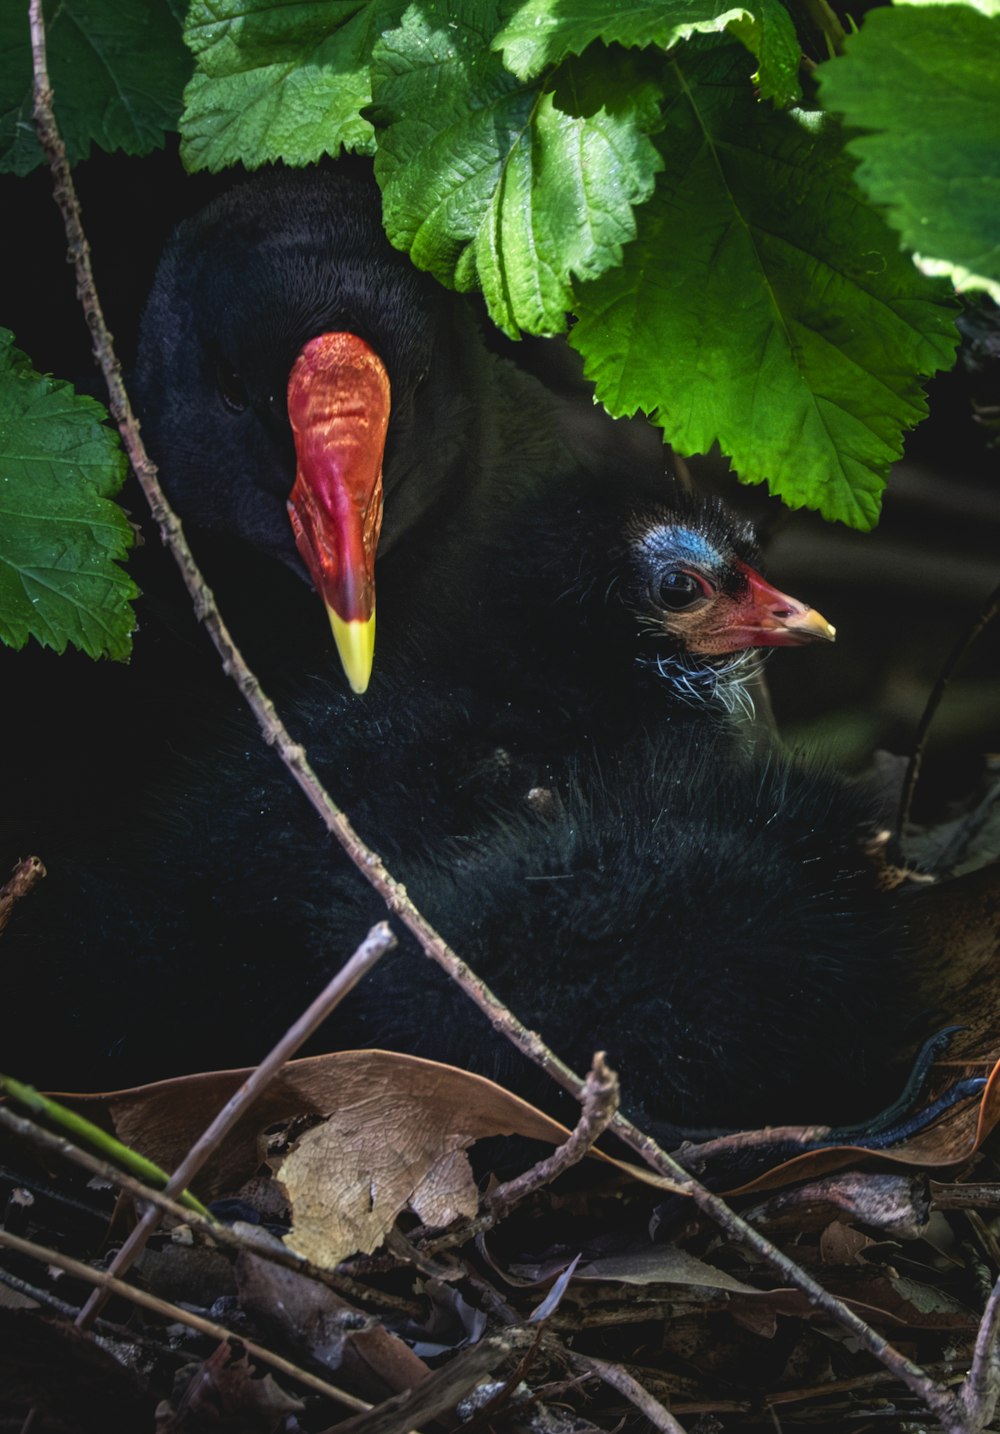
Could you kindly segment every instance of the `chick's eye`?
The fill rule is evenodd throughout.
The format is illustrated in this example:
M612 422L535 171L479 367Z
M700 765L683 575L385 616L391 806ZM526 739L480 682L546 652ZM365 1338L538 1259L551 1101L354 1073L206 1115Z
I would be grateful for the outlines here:
M216 376L218 391L225 407L234 413L241 413L250 405L250 397L246 385L238 373L230 366L223 363L218 366Z
M660 576L656 588L656 597L662 607L676 611L690 607L709 595L710 590L705 582L694 575L683 570L677 569L667 571Z

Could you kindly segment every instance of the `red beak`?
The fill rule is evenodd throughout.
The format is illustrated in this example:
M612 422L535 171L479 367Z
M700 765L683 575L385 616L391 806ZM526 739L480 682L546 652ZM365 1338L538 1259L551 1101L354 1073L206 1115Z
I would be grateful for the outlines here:
M733 625L726 630L733 641L733 647L803 645L818 640L834 641L836 630L818 611L776 589L746 564L737 562L748 582L748 594L738 606Z
M837 630L816 610L778 590L762 578L753 568L739 560L734 561L746 581L746 589L731 601L731 608L724 616L716 615L710 628L701 636L693 630L687 637L687 646L695 653L719 654L751 647L804 645L817 640L834 641Z
M375 612L374 565L382 518L382 465L390 405L389 378L380 359L364 340L350 333L328 333L308 341L295 361L288 382L288 409L297 454L297 474L287 506L298 549L326 605L343 666L354 691L363 692L368 684L373 656Z

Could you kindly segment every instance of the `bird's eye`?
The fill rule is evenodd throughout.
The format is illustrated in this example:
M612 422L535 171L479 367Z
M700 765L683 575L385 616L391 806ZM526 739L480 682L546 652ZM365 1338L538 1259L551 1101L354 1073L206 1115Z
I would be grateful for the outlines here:
M704 581L691 573L680 569L674 569L661 574L656 587L656 599L662 607L674 611L683 610L709 596L710 590Z
M246 385L238 373L229 365L223 363L218 366L216 375L219 394L225 407L234 413L241 413L249 407L250 396Z

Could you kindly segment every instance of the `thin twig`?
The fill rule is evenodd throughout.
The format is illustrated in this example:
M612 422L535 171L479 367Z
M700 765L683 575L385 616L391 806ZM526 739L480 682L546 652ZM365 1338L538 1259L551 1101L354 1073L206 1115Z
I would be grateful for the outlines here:
M457 1229L431 1240L424 1240L424 1227L409 1231L408 1239L415 1244L420 1243L421 1253L432 1256L464 1243L494 1227L522 1199L548 1184L583 1158L610 1124L618 1108L620 1090L617 1074L608 1067L604 1052L596 1052L584 1087L583 1107L579 1121L564 1143L551 1154L517 1177L496 1187L484 1200L484 1213Z
M268 1364L313 1391L356 1411L367 1412L372 1405L321 1379L242 1335L237 1334L180 1306L164 1300L144 1290L130 1285L107 1272L98 1270L61 1252L20 1238L0 1229L0 1245L41 1262L64 1270L74 1277L99 1288L107 1298L118 1295L168 1321L181 1323L221 1342L234 1341L242 1346L256 1359Z
M993 1288L981 1321L968 1375L959 1392L959 1399L968 1421L967 1428L971 1431L983 1430L991 1421L1000 1395L1000 1363L998 1359L998 1336L1000 1332L1000 1279Z
M719 1156L727 1156L761 1148L765 1150L775 1145L794 1144L808 1147L830 1136L832 1127L813 1125L809 1126L775 1126L753 1131L743 1131L716 1137L700 1142L686 1141L673 1152L674 1157L688 1166L702 1168Z
M188 1186L222 1140L279 1072L287 1061L372 966L397 942L386 922L374 926L354 954L264 1060L241 1085L190 1150L169 1180L164 1193L172 1197ZM110 1273L119 1275L128 1269L159 1223L160 1211L151 1204L122 1246L110 1267ZM104 1290L97 1289L90 1297L76 1320L80 1328L86 1328L108 1298Z
M501 1219L518 1201L549 1183L584 1157L614 1118L619 1105L620 1089L617 1074L608 1067L604 1051L594 1055L591 1069L584 1084L580 1119L566 1141L549 1156L521 1175L497 1187L486 1199L487 1210L495 1221Z
M627 1399L663 1434L684 1434L683 1428L665 1406L651 1394L622 1366L591 1355L580 1355L570 1352L569 1359L574 1368L584 1374L592 1373Z
M16 864L9 879L0 889L0 933L4 930L9 921L16 903L29 893L47 873L45 867L37 857L31 856L20 861Z
M914 749L907 768L902 791L896 829L896 845L901 846L906 825L910 818L912 805L921 769L928 732L947 688L961 662L984 630L1000 611L1000 585L988 598L971 626L953 649L935 683L920 719L914 741Z

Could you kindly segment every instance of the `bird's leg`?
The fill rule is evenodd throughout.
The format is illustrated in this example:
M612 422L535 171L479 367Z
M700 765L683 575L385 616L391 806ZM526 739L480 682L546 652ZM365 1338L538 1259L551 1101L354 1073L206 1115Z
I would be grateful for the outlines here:
M929 1104L921 1108L918 1104L925 1094L934 1063L961 1027L953 1026L943 1029L926 1040L915 1058L903 1090L894 1102L870 1120L851 1126L837 1128L823 1144L859 1143L870 1149L886 1149L924 1131L939 1117L960 1102L981 1094L987 1082L983 1077L967 1078L956 1082Z

